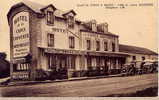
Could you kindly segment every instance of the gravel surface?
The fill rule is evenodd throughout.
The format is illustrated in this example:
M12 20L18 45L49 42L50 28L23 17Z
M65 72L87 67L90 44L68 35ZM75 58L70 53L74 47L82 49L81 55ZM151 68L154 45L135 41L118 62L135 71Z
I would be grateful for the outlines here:
M108 96L113 96L116 94L125 94L136 93L137 91L141 91L148 88L153 87L157 87L158 85L158 80L156 72L155 74L148 74L136 76L122 77L104 78L100 79L82 80L76 81L72 81L52 83L48 83L32 85L17 86L5 87L0 87L1 96L10 97L89 97ZM129 95L124 95L127 96Z

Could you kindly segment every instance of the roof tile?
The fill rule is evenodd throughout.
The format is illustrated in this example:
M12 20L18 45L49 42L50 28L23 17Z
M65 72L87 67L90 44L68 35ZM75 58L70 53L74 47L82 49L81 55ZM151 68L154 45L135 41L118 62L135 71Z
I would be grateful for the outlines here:
M119 47L119 51L122 52L129 53L142 54L155 55L159 55L157 53L146 48L139 47L127 45L120 44Z

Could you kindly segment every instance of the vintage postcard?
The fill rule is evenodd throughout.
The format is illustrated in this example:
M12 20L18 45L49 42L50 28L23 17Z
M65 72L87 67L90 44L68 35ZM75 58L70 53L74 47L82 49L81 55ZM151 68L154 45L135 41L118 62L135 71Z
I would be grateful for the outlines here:
M86 0L1 0L0 3L0 96L3 97L77 97L97 97L90 99L106 99L106 97L151 97L158 98L158 46L157 41L158 37L157 32L157 8L158 0ZM87 100L91 98L83 98Z

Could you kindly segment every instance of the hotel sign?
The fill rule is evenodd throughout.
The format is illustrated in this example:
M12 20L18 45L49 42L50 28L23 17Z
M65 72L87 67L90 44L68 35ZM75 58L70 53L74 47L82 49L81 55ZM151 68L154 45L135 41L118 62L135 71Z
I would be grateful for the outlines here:
M53 31L56 32L66 33L68 31L66 29L56 28L52 28Z
M23 71L19 72L13 72L12 74L12 78L15 79L21 79L25 80L29 79L29 73L30 72L26 71L21 72Z
M29 13L27 12L21 12L17 14L13 17L13 42L12 40L13 44L13 56L14 58L19 57L23 57L27 55L30 51L30 41L29 26Z
M44 52L47 53L61 54L72 54L79 55L87 53L83 51L84 52L77 50L66 50L62 49L64 50L60 49L56 49L50 48L46 48Z

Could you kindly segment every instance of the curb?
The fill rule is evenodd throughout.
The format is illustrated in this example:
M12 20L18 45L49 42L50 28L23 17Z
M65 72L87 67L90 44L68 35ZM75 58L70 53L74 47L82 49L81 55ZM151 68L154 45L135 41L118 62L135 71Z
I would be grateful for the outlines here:
M74 78L70 79L72 78L68 79L58 80L53 80L39 81L30 81L18 82L20 83L16 82L10 82L9 84L5 85L0 85L0 87L6 87L17 86L30 85L34 85L44 83L54 83L61 82L76 81L84 80L99 79L106 78L117 77L121 77L121 74L118 74L114 75L102 76L90 77L86 77Z

